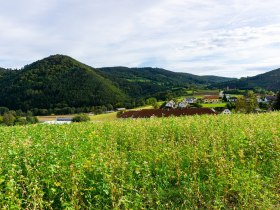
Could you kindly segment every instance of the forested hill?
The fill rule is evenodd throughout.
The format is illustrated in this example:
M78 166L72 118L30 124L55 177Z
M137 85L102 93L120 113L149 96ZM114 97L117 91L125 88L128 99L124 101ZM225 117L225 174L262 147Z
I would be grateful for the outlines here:
M209 83L217 83L226 82L230 81L237 80L236 78L222 77L210 75L205 75L207 76L200 76L200 78L201 78L208 82Z
M48 109L71 107L87 107L104 105L110 107L124 106L131 107L141 105L142 101L150 97L156 97L164 100L168 98L184 94L185 88L193 88L218 87L222 88L227 86L240 88L257 87L255 86L271 89L279 89L280 85L279 79L280 69L268 73L249 78L238 80L232 78L228 78L212 76L201 76L185 73L178 73L158 68L131 68L121 67L93 68L77 61L70 57L62 55L54 55L30 64L19 70L9 70L0 68L0 105L13 109L29 110L33 108Z
M0 79L0 106L4 106L13 109L18 109L27 110L33 108L77 107L105 105L109 104L114 105L120 101L124 101L127 100L127 96L119 89L113 85L111 81L101 76L93 69L67 56L54 55L26 66L20 70L11 70Z
M226 82L221 83L217 85L213 85L216 87L223 88L228 86L230 88L244 89L248 89L257 88L257 87L276 91L280 89L280 67L279 69L273 70L263 74L260 74L256 76L244 78L237 80Z
M85 107L106 105L119 106L131 106L137 106L138 102L149 97L154 96L165 100L166 94L170 94L170 90L178 90L188 87L205 87L213 82L222 80L226 82L230 78L211 77L207 76L203 77L185 73L178 73L156 68L133 68L117 67L96 69L81 63L68 56L60 55L54 55L30 64L19 70L10 70L0 69L0 106L4 106L13 109L29 110L33 108L48 109L52 108L75 107Z
M129 95L134 96L148 95L155 94L161 91L170 90L173 88L184 87L188 88L195 87L204 87L215 82L228 81L234 78L228 78L212 76L199 76L191 74L185 73L178 73L158 68L152 68L148 67L142 68L113 67L107 67L105 68L98 68L97 70L105 77L111 80Z

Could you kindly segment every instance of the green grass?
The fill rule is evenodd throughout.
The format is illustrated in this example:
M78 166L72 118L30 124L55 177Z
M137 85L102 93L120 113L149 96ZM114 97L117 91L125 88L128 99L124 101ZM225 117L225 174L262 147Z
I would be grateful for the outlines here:
M145 106L139 107L132 109L129 110L136 110L149 109L153 109L153 106L151 105L147 105ZM162 102L156 102L160 105Z
M211 104L202 104L201 103L202 107L207 108L211 108L222 107L226 107L226 104L228 103L215 103Z
M101 114L90 116L91 121L100 122L105 122L117 120L117 112L112 112L114 113L109 113ZM145 106L132 109L129 110L137 110L146 109L150 109L154 108L150 105ZM163 102L157 102L161 104Z
M169 118L138 120L124 120L101 123L87 123L64 125L35 125L19 127L0 127L0 209L280 209L280 203L280 171L279 167L280 159L280 112L254 115L236 115L198 116L178 118Z
M104 122L109 121L113 121L117 119L117 112L112 112L114 113L109 113L96 115L90 116L91 121Z
M219 90L218 89L216 90L197 90L195 91L195 95L218 95L219 94Z

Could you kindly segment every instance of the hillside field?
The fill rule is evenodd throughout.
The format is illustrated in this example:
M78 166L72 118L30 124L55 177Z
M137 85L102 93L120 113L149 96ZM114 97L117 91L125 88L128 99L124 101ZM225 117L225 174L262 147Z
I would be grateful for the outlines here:
M92 122L66 125L45 125L41 124L18 127L0 127L0 209L280 209L280 203L280 112L253 115L236 115L194 116L190 117L130 120L121 120L109 122L97 123Z

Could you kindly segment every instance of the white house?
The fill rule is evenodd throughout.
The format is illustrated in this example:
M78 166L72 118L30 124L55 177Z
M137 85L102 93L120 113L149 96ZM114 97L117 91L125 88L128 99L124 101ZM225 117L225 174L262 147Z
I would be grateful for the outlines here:
M171 108L175 108L176 106L176 104L174 100L170 100L170 101L166 103L165 107Z
M262 98L258 97L257 100L258 103L267 103L268 101L266 97Z
M191 104L196 103L197 99L194 97L190 97L192 98L185 98L184 100L186 103Z
M232 114L232 112L228 109L224 109L226 110L222 110L224 111L220 114L227 114L225 115Z
M180 108L186 108L188 105L189 104L184 101L183 101L179 103L178 106Z
M224 94L224 91L220 91L219 96L221 98L223 98Z

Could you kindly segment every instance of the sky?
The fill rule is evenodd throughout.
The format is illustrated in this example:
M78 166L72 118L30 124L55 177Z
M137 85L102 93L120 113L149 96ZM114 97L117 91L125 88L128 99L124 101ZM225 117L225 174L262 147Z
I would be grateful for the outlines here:
M0 67L9 68L20 68L37 60L56 54L62 54L70 56L93 67L123 66L132 67L157 67L179 72L185 72L200 75L213 75L231 77L241 77L252 76L272 70L280 67L280 0L153 0L17 0L0 0Z

